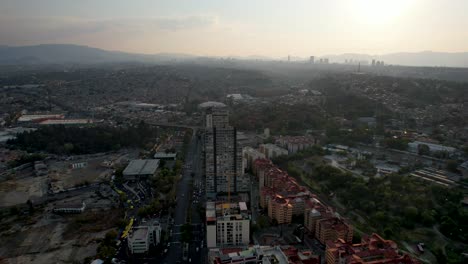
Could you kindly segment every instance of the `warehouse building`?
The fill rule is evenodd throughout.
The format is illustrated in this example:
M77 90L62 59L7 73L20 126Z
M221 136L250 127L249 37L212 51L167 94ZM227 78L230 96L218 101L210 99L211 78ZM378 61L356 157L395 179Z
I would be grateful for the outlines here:
M137 180L145 179L151 176L155 175L156 172L159 166L159 160L155 159L139 159L137 160L132 160L128 165L123 172L123 175L126 180L134 181Z

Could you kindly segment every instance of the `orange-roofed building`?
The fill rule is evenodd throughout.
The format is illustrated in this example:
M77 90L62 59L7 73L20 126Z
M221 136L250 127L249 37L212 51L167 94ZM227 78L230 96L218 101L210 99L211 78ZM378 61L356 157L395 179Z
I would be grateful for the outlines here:
M353 227L343 219L336 217L332 217L318 220L316 224L315 236L322 244L326 244L327 241L334 241L342 238L346 242L352 242L353 234Z
M270 199L268 205L268 214L271 219L275 219L276 220L278 224L287 224L291 223L292 219L293 206L292 205L289 201L289 199L286 199L279 196L275 196Z
M419 264L420 262L405 254L403 255L399 254L397 244L391 240L386 240L374 233L370 236L363 237L360 244L352 244L341 239L334 241L328 241L326 244L326 264L336 264L340 263L347 264Z

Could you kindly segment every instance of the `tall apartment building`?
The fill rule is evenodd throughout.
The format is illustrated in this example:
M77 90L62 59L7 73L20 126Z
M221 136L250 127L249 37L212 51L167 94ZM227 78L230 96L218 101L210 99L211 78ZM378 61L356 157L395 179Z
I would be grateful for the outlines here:
M205 131L204 145L205 157L206 191L208 195L216 195L217 193L238 192L249 191L248 175L244 176L242 164L242 150L237 141L237 136L236 129L229 125L228 111L223 107L211 107L206 110Z
M276 220L278 224L287 224L291 223L292 219L293 211L293 206L288 199L285 199L277 196L269 199L268 204L268 215L271 219L275 219Z
M257 150L251 147L248 146L243 148L243 158L245 162L243 163L246 165L242 166L247 169L252 169L253 167L253 163L258 159L265 159L266 157L264 154Z
M335 216L333 208L329 207L325 205L315 198L311 198L306 201L305 207L304 220L304 225L307 230L312 234L316 234L316 228L318 221L326 218L330 218Z
M206 209L206 223L207 245L209 248L218 247L225 247L243 245L248 245L250 233L250 216L248 213L246 202L232 203L225 203L207 202Z
M352 243L353 233L353 227L348 223L342 219L337 217L333 217L331 218L327 218L318 220L316 224L316 229L315 231L316 237L323 245L328 241L335 241L341 239L348 243Z

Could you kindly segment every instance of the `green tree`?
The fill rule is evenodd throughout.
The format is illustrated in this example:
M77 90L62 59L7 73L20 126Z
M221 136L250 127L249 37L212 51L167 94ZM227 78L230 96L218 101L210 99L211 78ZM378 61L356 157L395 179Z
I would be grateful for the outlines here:
M65 143L63 147L65 152L68 154L71 154L73 152L74 146L72 143Z
M433 225L435 222L434 212L430 210L424 210L421 215L421 221L424 225L429 226Z
M418 154L421 155L430 155L430 149L428 145L426 144L419 144L417 148L418 150Z
M417 218L419 213L417 208L413 206L408 206L404 208L404 214L406 218L412 221L415 221Z
M186 243L190 243L192 239L192 226L188 223L187 223L181 226L181 241Z
M115 230L113 229L109 231L105 234L105 240L106 242L110 243L116 239L118 235L118 232Z
M456 173L458 173L458 162L455 160L448 160L446 163L446 169L449 171Z
M443 216L441 220L440 229L440 231L449 237L454 237L457 233L458 229L457 224L451 217L447 216Z

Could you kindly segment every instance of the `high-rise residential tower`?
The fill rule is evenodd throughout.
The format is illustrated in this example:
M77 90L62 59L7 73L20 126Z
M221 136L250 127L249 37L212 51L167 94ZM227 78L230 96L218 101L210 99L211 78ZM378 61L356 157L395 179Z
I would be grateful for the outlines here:
M242 147L238 145L236 129L229 125L229 117L226 107L217 107L210 107L206 109L205 130L204 147L205 145L205 163L206 189L207 195L215 195L221 193L230 193L249 191L248 187L243 179L242 158Z

